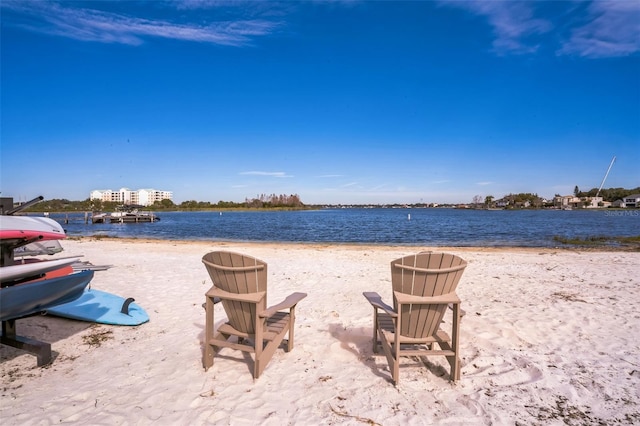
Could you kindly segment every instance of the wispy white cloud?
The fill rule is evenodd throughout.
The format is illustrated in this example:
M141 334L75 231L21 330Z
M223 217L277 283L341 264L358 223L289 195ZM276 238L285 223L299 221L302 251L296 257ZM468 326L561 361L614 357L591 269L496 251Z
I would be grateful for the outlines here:
M459 8L487 19L494 32L493 50L498 55L515 54L526 54L538 51L543 42L561 44L556 54L594 58L627 56L640 51L640 2L632 0L618 0L604 1L553 3L555 14L546 19L538 17L550 3L531 1L510 1L480 0L474 1L440 0L440 4ZM561 30L567 30L567 34L558 34L556 38L542 36Z
M493 43L493 49L498 54L521 54L535 52L539 46L530 37L545 33L552 29L551 22L534 17L532 2L483 0L471 1L445 0L440 4L462 8L472 13L486 17L493 29L495 36Z
M294 176L290 175L289 175L284 172L276 172L256 171L248 171L239 173L241 175L248 175L263 176L267 176L281 178L289 178Z
M175 6L176 9L181 10L187 10L208 9L214 7L220 6L229 3L222 0L172 0L168 2Z
M386 189L388 186L388 185L384 183L375 186L369 189L369 191L376 192L382 191ZM398 191L404 191L404 187L402 186L400 186L395 189Z
M640 51L640 1L593 1L587 9L588 23L572 30L570 38L564 42L557 53L561 55L575 55L590 58L595 58L627 56Z
M240 46L250 44L253 38L271 33L279 24L273 21L257 19L212 22L207 24L177 23L164 20L156 20L130 16L93 9L76 7L75 3L71 2L62 4L51 2L22 2L4 1L1 9L11 12L15 19L3 19L3 25L13 25L27 30L84 41L141 45L146 37L153 37L223 45Z
M485 186L493 184L493 182L489 181L480 181L482 182L477 182L476 185L483 186Z

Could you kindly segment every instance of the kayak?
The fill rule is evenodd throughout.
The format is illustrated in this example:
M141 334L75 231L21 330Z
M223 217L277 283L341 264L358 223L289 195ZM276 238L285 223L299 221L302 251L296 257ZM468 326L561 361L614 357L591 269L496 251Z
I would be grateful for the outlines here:
M52 219L43 217L15 216L0 215L0 244L6 241L15 240L33 241L40 240L46 241L62 239L66 238L65 231L59 223Z
M0 321L5 321L22 317L44 311L48 308L75 300L81 296L94 275L94 271L87 270L60 277L24 283L6 287L0 288Z

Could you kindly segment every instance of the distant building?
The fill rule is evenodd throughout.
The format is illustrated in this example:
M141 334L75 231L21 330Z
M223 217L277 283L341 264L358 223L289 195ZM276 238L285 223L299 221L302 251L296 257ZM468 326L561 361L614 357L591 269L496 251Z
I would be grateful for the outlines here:
M580 206L581 202L580 198L572 195L568 195L566 196L558 196L554 197L554 206L558 208L564 208L562 209L572 208L576 208Z
M624 205L621 207L632 208L639 208L640 206L640 194L633 194L628 196L624 197L623 201Z
M566 196L556 196L553 203L556 208L607 208L612 206L612 202L604 201L602 197L584 197L580 198L572 195L568 195Z
M495 201L494 204L496 208L506 208L511 203L506 198L502 198Z
M152 189L139 189L138 192L138 204L147 206L163 200L172 200L173 193L169 191L163 191Z
M90 192L90 200L99 200L107 202L114 202L124 204L134 204L146 206L152 205L157 201L161 201L167 199L172 201L173 193L170 191L161 191L153 189L147 189L131 190L127 188L122 188L118 191L114 191L110 189L104 190L94 190Z
M586 197L584 201L584 204L586 208L595 208L604 207L604 204L603 197Z

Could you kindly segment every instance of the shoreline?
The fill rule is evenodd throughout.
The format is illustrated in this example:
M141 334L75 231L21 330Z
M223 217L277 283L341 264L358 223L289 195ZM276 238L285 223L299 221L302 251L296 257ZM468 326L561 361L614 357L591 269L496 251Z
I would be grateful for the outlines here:
M0 372L2 376L0 415L6 425L69 423L80 424L268 424L467 424L629 424L640 421L640 343L636 338L640 325L640 282L637 275L640 253L529 248L511 249L309 244L84 238L64 240L62 256L77 256L96 265L114 265L109 270L96 272L91 288L133 298L150 315L150 322L136 327L110 326L39 315L15 321L18 335L51 343L55 359L49 367L37 368L35 356L0 344ZM385 357L372 352L372 309L361 293L377 291L387 303L391 302L390 261L427 248L459 254L469 263L456 290L466 313L461 322L461 380L450 384L447 361L442 357L401 360L399 386L393 386ZM238 352L225 348L215 357L213 366L206 373L201 363L205 316L202 304L212 283L200 259L206 252L219 249L243 252L268 263L268 306L274 305L295 291L309 294L296 308L295 346L291 352L278 349L259 380L251 377L252 362ZM215 306L215 324L225 321L224 309Z
M629 253L640 252L640 247L636 246L632 247L595 246L569 246L565 247L529 246L510 246L506 245L494 246L438 246L415 244L400 244L382 243L378 244L347 242L297 242L263 241L207 240L175 239L137 238L99 235L91 236L71 236L61 241L63 245L65 241L118 241L126 243L141 243L145 244L156 243L194 244L209 245L213 244L228 245L238 245L275 246L279 245L297 247L329 247L334 246L338 247L371 248L394 248L421 249L436 251L456 250L461 251L494 251L498 252L509 251L542 251L595 252L622 252Z
M63 225L69 237L166 239L192 241L213 241L237 243L253 242L293 244L308 243L337 244L454 247L483 247L506 248L519 247L591 250L640 250L640 235L636 230L636 220L632 217L605 217L604 213L571 215L526 211L503 215L478 211L469 215L464 212L411 212L377 210L311 212L274 212L269 215L242 213L224 215L188 212L171 214L154 224L126 225L88 224L84 221L69 221L68 225Z

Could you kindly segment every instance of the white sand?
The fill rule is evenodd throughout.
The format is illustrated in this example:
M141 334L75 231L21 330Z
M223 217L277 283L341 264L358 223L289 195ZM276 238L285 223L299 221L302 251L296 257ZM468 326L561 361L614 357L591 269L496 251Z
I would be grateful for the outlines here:
M121 327L92 324L46 316L31 317L17 322L18 334L50 342L56 358L48 368L37 368L35 356L0 345L1 394L0 419L4 425L59 424L230 424L234 425L331 424L557 424L640 423L640 253L507 249L446 249L470 262L457 290L466 313L462 323L462 378L455 385L448 382L448 365L443 357L431 357L426 363L406 358L400 370L400 385L394 388L384 356L372 356L372 311L361 292L377 291L390 303L390 260L428 248L422 247L159 242L110 240L63 241L65 256L81 254L91 263L116 265L108 271L96 272L92 287L133 298L150 313L151 322L138 327ZM204 313L204 294L211 284L200 257L208 251L221 248L243 252L265 260L269 266L269 304L274 304L295 290L309 293L297 308L296 346L290 354L279 349L259 380L254 380L242 353L224 348L208 373L201 366ZM216 307L217 323L225 313L220 305ZM92 338L104 337L99 346L88 344Z

